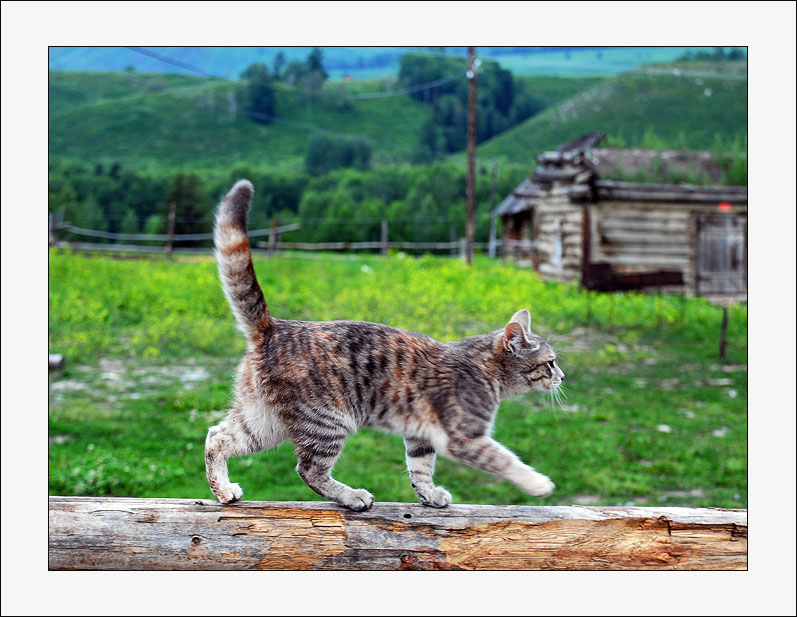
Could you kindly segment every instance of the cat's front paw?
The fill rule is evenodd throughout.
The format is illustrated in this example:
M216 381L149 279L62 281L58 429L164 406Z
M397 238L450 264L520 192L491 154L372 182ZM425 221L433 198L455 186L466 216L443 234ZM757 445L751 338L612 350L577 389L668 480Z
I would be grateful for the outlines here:
M241 499L243 491L238 483L232 483L223 488L216 495L220 502L225 505L232 503Z
M426 506L429 506L437 508L442 508L448 506L452 500L451 494L445 489L441 487L435 487L432 491L419 495L421 503Z
M364 489L357 489L350 492L340 504L354 511L364 511L370 509L373 505L374 499L371 493Z
M547 476L535 472L534 475L527 480L522 487L530 495L537 497L547 497L555 490L555 484Z

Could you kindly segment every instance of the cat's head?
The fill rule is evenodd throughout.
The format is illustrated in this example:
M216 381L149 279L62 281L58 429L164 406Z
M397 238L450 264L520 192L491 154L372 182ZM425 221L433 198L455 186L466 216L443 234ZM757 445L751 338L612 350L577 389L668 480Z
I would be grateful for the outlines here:
M558 389L565 375L558 365L556 352L546 341L531 330L530 312L526 309L522 309L513 315L505 327L501 336L501 347L506 360L508 385L510 390L521 392L533 391L547 393Z

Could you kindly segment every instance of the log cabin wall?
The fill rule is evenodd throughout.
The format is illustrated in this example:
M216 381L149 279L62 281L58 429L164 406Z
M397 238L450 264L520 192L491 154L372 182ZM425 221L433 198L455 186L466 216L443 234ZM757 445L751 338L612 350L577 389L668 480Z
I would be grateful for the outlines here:
M724 257L723 239L718 237L712 248L714 259L704 256L703 277L702 290L698 284L698 233L700 221L722 218L732 222L728 225L734 229L746 226L746 208L739 212L719 213L715 204L661 203L609 201L596 203L592 208L594 223L592 230L592 261L604 261L611 264L614 270L619 273L641 272L662 269L683 271L684 291L688 294L732 292L736 294L746 294L746 286L739 283L738 277L733 278L734 286L711 286L706 283L705 270L713 268L713 261L722 262ZM662 291L680 291L680 287ZM726 272L732 267L729 263Z
M571 202L568 195L569 184L555 183L548 190L545 198L540 199L534 211L534 224L537 230L535 241L535 257L536 269L547 279L563 281L579 280L581 270L581 232L583 209L581 204Z

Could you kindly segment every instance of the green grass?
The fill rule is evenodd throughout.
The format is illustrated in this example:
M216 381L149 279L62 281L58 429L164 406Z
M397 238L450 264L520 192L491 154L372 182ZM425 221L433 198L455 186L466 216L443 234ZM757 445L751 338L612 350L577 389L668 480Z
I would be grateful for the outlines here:
M713 149L718 139L745 141L747 133L747 81L715 77L692 77L668 75L644 75L629 73L604 81L558 105L547 109L523 123L480 145L476 154L480 157L532 162L537 154L592 131L603 131L608 134L610 143L619 147L683 149ZM696 67L681 65L668 65L668 71L680 67L685 71Z
M638 295L587 295L572 285L542 282L531 272L478 257L472 270L448 258L379 257L363 255L352 261L316 260L286 257L255 261L258 275L275 316L298 319L365 319L421 331L444 341L500 327L518 308L529 307L534 328L558 343L569 396L564 408L553 407L548 397L531 393L502 403L494 436L557 483L557 491L545 500L530 498L508 483L458 463L440 459L436 478L461 503L571 504L577 502L746 507L747 306L732 306L728 364L716 361L720 311L702 300ZM221 418L230 399L231 377L244 345L222 294L211 258L120 261L51 252L50 257L50 351L67 354L67 373L50 379L50 494L212 498L204 476L203 447L207 428ZM364 430L350 438L335 471L341 481L371 490L378 501L415 501L405 470L402 441L395 436ZM272 451L230 461L231 478L243 485L246 499L321 499L297 477L292 449L288 443Z
M222 80L187 76L126 73L85 73L51 72L49 76L50 121L49 126L50 158L73 160L86 164L119 162L139 170L164 168L179 169L189 164L192 170L220 168L227 170L237 165L290 169L302 169L307 146L318 130L372 140L374 164L410 160L418 141L420 127L432 116L432 107L420 103L406 95L372 99L350 99L343 105L338 94L342 88L349 96L369 92L393 91L400 86L377 80L351 83L329 82L321 96L311 99L285 84L278 84L275 113L284 123L258 124L243 114L243 97L240 84ZM602 78L523 77L518 85L546 104L556 104L599 82ZM231 114L229 98L234 93L238 93L237 115Z
M117 161L128 167L146 168L181 168L190 163L191 169L219 167L229 169L237 164L252 164L277 168L301 169L306 148L317 129L337 134L360 135L374 140L375 161L397 157L408 158L417 140L418 129L432 111L406 96L372 100L352 100L348 109L340 109L333 97L318 97L311 102L295 89L280 85L276 94L276 115L286 123L257 124L243 113L243 95L240 84L214 79L171 76L144 76L133 73L50 73L50 157L105 163ZM238 97L236 112L232 113L229 98L234 94ZM162 90L152 84L162 84Z

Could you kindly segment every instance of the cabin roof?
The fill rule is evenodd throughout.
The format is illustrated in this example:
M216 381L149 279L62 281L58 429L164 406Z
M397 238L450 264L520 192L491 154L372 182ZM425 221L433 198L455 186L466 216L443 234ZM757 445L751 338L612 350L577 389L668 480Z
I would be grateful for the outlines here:
M552 182L569 182L571 199L576 202L591 199L625 201L654 201L678 203L706 203L727 201L736 204L747 204L747 186L710 186L687 184L650 184L604 180L600 177L608 171L607 158L617 159L617 152L624 156L627 151L630 157L650 163L639 151L611 150L596 150L595 146L606 136L604 132L591 132L559 146L556 150L544 152L536 157L538 167L495 208L494 215L501 216L515 214L529 210L539 202ZM656 153L665 159L676 160L677 156L686 157L684 163L691 166L703 161L708 153L668 153Z

